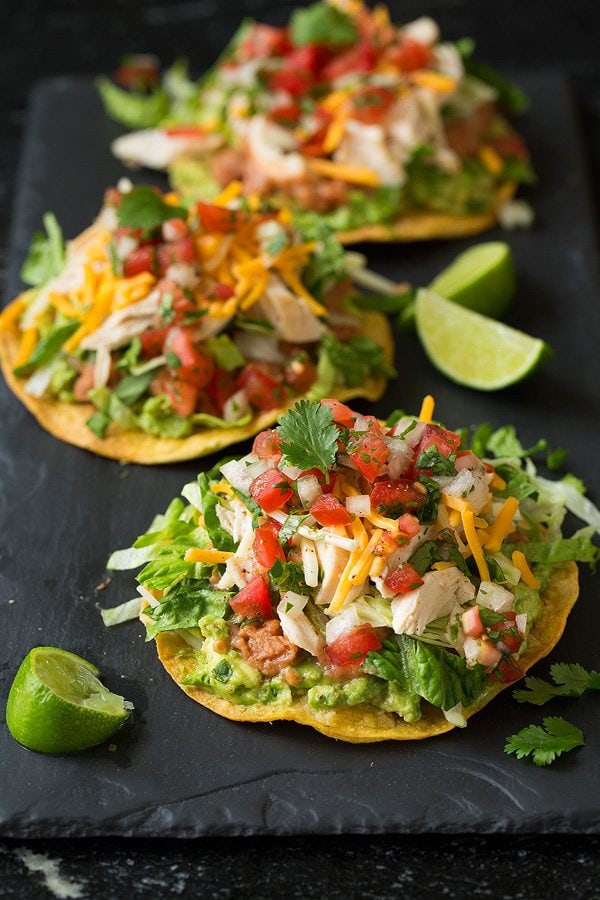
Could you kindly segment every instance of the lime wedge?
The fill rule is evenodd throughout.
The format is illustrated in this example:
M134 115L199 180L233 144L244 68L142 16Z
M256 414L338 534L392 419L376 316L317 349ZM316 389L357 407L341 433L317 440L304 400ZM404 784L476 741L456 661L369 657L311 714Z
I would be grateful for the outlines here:
M102 742L115 732L130 715L124 698L107 690L98 678L99 670L92 664L70 652L52 647L38 647L31 650L21 664L10 689L6 712L6 722L12 737L27 748L47 753L64 753L87 748Z
M420 289L416 301L416 321L418 334L432 364L452 380L467 387L488 391L497 390L518 382L533 372L542 361L551 354L551 350L545 342L449 301L427 289Z
M443 269L430 285L428 289L462 306L493 318L501 318L510 306L516 290L515 269L510 247L505 242L487 242L469 248L458 256L447 268ZM415 301L410 301L401 312L398 321L403 330L414 331L416 325L415 318Z
M515 270L510 246L502 242L488 242L473 246L462 253L445 269L438 275L430 285L432 291L462 306L493 318L501 318L507 311L515 294L516 289Z

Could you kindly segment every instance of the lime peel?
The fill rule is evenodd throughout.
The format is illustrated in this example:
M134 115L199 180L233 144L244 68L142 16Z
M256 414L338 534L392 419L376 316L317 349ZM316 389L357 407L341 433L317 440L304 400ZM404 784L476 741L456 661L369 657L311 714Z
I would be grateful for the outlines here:
M26 748L48 753L64 753L85 749L100 743L109 737L129 718L132 705L121 696L110 692L100 681L97 667L73 653L55 647L36 647L29 652L19 667L9 693L6 712L6 722L12 736Z
M426 289L420 289L416 301L416 318L417 330L424 348L432 364L448 377L463 386L486 391L499 390L520 381L532 373L553 351L542 339L535 338L504 324L458 305Z

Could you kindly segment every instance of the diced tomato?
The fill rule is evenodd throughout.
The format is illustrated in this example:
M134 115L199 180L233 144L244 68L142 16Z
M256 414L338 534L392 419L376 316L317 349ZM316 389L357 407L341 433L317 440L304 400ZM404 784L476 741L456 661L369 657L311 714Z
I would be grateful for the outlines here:
M150 359L155 357L161 355L168 328L148 328L138 336L141 343L141 356L145 359Z
M276 123L285 127L294 127L298 122L301 115L301 110L299 105L292 101L291 103L281 104L271 110L270 115L271 119Z
M235 376L232 373L222 369L215 368L210 385L209 392L220 412L225 402L235 393L237 388Z
M344 525L350 524L352 520L350 515L346 509L337 498L330 494L321 494L314 502L310 508L310 513L321 526Z
M329 406L332 412L333 420L336 424L349 429L353 427L355 420L355 415L351 409L346 405L335 399L327 398L320 401L322 405Z
M318 107L314 114L315 125L311 135L302 147L302 154L310 156L325 156L324 143L332 118L330 113Z
M267 619L272 617L273 613L272 604L267 585L265 580L261 575L257 575L234 597L229 601L232 609L237 615L243 618L258 618Z
M143 54L138 54L130 57L120 66L114 74L114 80L121 86L128 89L141 90L149 89L153 87L158 83L160 70L158 61L154 56Z
M238 51L239 55L242 59L269 58L274 55L280 55L286 53L291 47L287 29L274 27L266 24L256 24L245 39Z
M294 96L301 96L310 90L314 82L314 77L308 70L295 70L286 68L279 71L275 72L271 80L271 88L275 91L284 91Z
M350 116L354 119L366 124L375 124L379 123L395 101L395 95L390 89L381 87L369 86L363 88L353 96L350 109Z
M505 135L501 135L497 137L486 140L496 151L501 157L513 157L520 160L526 160L530 157L524 141L518 134L510 133Z
M523 637L519 633L515 623L516 615L513 611L508 611L504 613L505 618L500 622L492 626L490 630L494 632L500 632L498 642L502 643L509 653L514 653L518 652L523 641Z
M423 582L423 580L416 570L408 563L404 563L386 577L384 582L388 589L395 594L405 594L418 588Z
M369 72L374 67L376 60L376 51L372 44L366 40L362 40L351 49L339 54L326 65L322 70L321 75L322 79L329 81L336 79L344 75Z
M187 224L182 218L174 218L163 222L161 230L164 241L176 241L188 237L189 231Z
M516 662L509 658L500 660L498 663L495 670L495 674L505 683L513 683L521 679L525 674Z
M282 459L281 444L281 439L277 431L273 430L267 430L258 434L254 440L252 450L260 459L271 460L276 464Z
M223 283L215 283L209 290L206 296L210 299L215 298L221 300L225 300L231 298L235 293L233 288Z
M103 201L105 205L113 207L118 208L120 204L122 199L122 195L120 191L115 187L110 187L105 190Z
M234 231L239 225L244 224L247 220L247 214L242 210L234 210L201 201L196 204L196 210L202 227L208 232L213 233L228 233Z
M285 562L285 555L277 537L277 532L274 528L272 523L269 522L256 528L254 532L253 549L254 555L259 565L267 569L271 567L278 558Z
M176 125L164 127L162 129L169 137L202 137L207 134L206 129L198 125Z
M333 664L341 666L351 664L360 665L364 660L368 652L377 650L381 647L381 643L372 625L366 623L343 634L326 647L326 651Z
M412 537L419 533L421 526L417 517L409 513L405 513L397 519L398 528L401 534L407 537Z
M466 610L461 617L462 626L466 636L477 638L485 633L485 627L482 622L480 617L479 608L475 605Z
M254 478L250 484L249 491L251 496L260 506L263 511L268 514L282 508L292 496L292 491L289 485L291 480L278 469L270 469Z
M432 53L429 47L409 37L405 37L399 44L387 48L384 55L385 60L396 66L403 72L411 72L428 66L432 57Z
M189 265L196 260L194 244L192 237L186 237L179 240L173 241L169 243L159 245L157 252L157 263L160 274L164 274L170 265L181 263Z
M421 509L425 502L427 495L427 491L420 483L407 479L401 478L396 480L376 483L371 494L371 504L374 510L383 515L393 518L398 518L407 512L412 513Z
M460 444L460 436L455 433L441 427L427 424L423 430L421 438L414 451L412 473L421 472L425 474L429 474L431 470L417 467L419 456L430 447L435 446L441 456L448 458L451 454L456 452Z
M327 478L325 475L319 468L310 468L312 469L302 471L302 476L309 475L314 475L319 481L323 494L331 494L333 491L337 477L334 472L329 472Z
M317 371L315 363L308 358L296 357L289 362L286 366L284 375L285 381L292 389L298 393L305 393L312 385L316 379L317 375Z
M169 329L164 346L165 352L173 352L181 362L181 366L176 368L177 377L193 385L197 388L204 388L210 383L214 372L214 362L213 358L196 347L189 333L178 325Z
M180 295L174 295L172 303L172 308L174 315L174 320L177 324L183 321L188 317L198 313L198 307L195 302L181 293Z
M360 437L358 441L349 451L349 455L353 463L367 481L374 482L376 478L382 475L387 461L388 450L383 438L379 435L369 433Z
M124 277L129 278L144 272L153 272L155 268L156 256L156 249L154 245L146 244L133 250L123 262L123 273Z
M155 394L165 394L173 409L178 415L185 417L190 415L195 411L198 399L198 388L187 382L171 376L166 372L160 372L153 380L150 386L150 393Z
M265 411L275 408L281 405L286 396L285 389L282 384L257 365L248 364L242 371L238 379L240 386L244 388L248 401L254 408Z

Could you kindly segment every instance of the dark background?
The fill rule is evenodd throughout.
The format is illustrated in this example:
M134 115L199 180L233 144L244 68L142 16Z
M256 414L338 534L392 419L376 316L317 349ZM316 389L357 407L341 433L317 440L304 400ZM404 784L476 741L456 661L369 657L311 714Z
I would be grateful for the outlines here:
M377 837L332 837L281 839L213 839L190 842L101 840L28 842L29 849L60 861L61 874L87 884L83 894L63 889L61 896L148 897L188 896L217 897L255 896L408 897L600 897L599 838L578 836L401 836ZM126 52L153 51L167 63L180 54L189 57L198 71L211 63L244 13L280 24L296 4L255 0L181 0L177 2L155 2L3 0L0 30L0 279L5 278L10 211L23 122L30 86L39 78L67 74L91 75L112 69ZM412 0L390 4L395 20L407 20L428 12L440 23L444 36L451 39L466 35L476 37L479 56L505 69L535 70L551 66L567 69L572 76L592 167L595 193L600 194L600 5L593 2L491 2L484 0L438 0L427 5ZM41 874L27 874L22 842L0 844L0 897L52 897L50 891L40 886Z

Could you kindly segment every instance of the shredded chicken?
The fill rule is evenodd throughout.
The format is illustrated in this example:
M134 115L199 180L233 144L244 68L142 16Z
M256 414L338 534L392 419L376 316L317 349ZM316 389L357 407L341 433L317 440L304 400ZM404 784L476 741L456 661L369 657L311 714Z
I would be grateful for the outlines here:
M309 343L319 340L325 332L325 326L314 314L304 299L293 294L277 276L269 274L265 291L259 302L254 305L255 314L268 320L275 328L279 337L283 340L299 343Z

